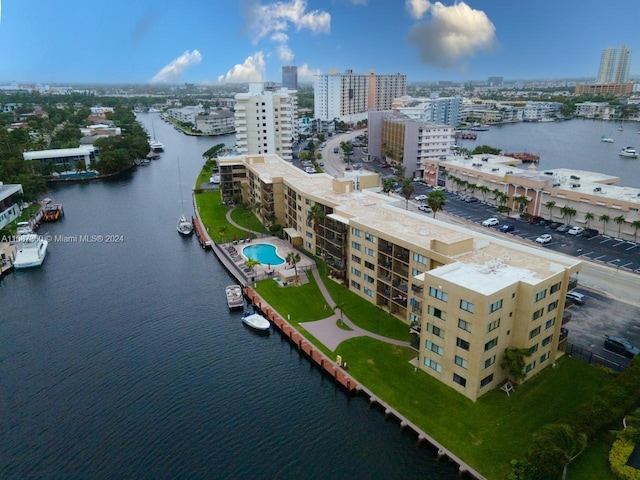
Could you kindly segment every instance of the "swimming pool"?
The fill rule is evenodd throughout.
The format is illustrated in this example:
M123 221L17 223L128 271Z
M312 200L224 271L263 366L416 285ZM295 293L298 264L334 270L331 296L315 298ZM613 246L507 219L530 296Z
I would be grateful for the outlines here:
M276 246L269 244L254 244L243 248L242 253L247 259L254 259L260 262L261 264L275 266L283 264L286 261L276 253Z

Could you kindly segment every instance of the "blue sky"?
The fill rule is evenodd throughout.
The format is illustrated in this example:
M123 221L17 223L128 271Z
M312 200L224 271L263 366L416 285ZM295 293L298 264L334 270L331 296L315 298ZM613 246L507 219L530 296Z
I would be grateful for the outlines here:
M81 0L0 0L0 82L139 83L232 83L252 81L281 81L280 66L296 63L301 80L310 80L314 74L351 69L356 73L405 73L409 82L447 80L484 80L489 76L502 76L506 79L545 79L596 76L602 49L625 45L632 51L631 74L640 75L640 6L637 0L540 0L536 3L517 0L477 0L432 2L427 0L230 0L111 0L96 2Z

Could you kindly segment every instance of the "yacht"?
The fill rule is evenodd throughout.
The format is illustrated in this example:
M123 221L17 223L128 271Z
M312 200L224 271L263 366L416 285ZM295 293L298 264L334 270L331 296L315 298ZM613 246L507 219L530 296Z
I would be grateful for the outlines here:
M630 146L628 146L624 148L619 152L619 155L623 157L634 158L638 158L638 154L635 148Z
M164 146L162 142L161 142L156 139L150 139L149 143L150 147L150 149L154 152L159 152L164 150Z
M244 307L244 300L242 292L242 289L240 285L228 285L225 290L227 302L229 309L238 309Z
M35 234L24 234L17 237L16 252L16 256L13 264L16 269L21 269L41 266L46 256L48 241L44 238Z

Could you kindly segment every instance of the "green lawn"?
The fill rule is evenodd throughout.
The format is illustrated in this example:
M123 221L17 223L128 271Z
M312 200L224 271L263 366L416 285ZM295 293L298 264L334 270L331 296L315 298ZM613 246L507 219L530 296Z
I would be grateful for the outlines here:
M569 467L567 476L568 480L616 480L616 477L611 470L609 462L609 452L615 438L614 434L606 432L600 435Z
M261 233L268 234L268 230L264 227L260 221L255 215L253 211L245 205L241 205L234 208L231 214L232 220L238 224L253 231L256 231Z
M204 226L207 230L213 241L217 243L226 243L231 241L235 238L245 238L246 232L233 226L227 221L226 217L229 207L221 204L221 198L219 190L211 192L204 192L195 194L196 202L200 216Z

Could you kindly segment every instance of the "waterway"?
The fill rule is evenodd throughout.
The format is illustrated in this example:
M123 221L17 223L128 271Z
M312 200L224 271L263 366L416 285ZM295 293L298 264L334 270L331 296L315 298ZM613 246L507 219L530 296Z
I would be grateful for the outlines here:
M224 296L224 286L233 280L209 252L202 251L195 238L181 238L174 227L181 210L180 187L186 200L203 162L202 153L217 143L234 144L234 137L202 138L184 136L152 114L138 116L156 135L166 148L160 159L112 180L55 186L47 195L64 205L65 217L61 222L42 225L39 233L53 236L43 267L15 272L0 280L0 478L385 478L456 479L456 469L446 462L437 462L429 450L361 398L349 398L275 331L268 337L256 335L241 324L240 313L229 313ZM178 181L178 156L183 184ZM187 215L194 210L188 200Z
M620 177L618 185L640 188L640 159L621 158L617 153L626 146L633 146L640 152L640 122L624 122L622 131L617 130L621 123L593 120L572 119L568 121L554 122L518 123L493 126L487 131L473 132L478 134L477 140L458 140L459 145L470 150L480 145L489 145L505 152L521 152L526 151L541 156L538 168L540 170L565 167L597 172ZM603 134L614 138L614 143L605 143L600 140Z

